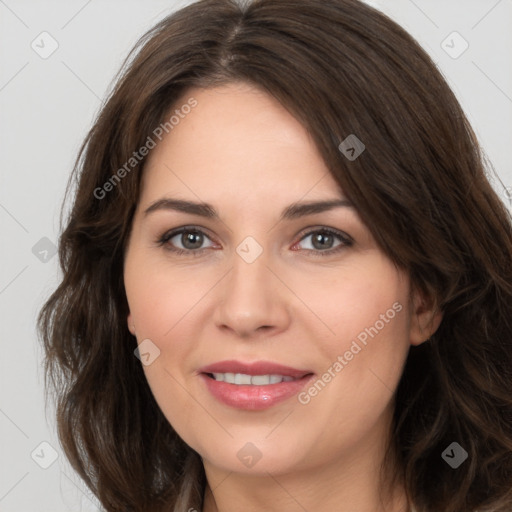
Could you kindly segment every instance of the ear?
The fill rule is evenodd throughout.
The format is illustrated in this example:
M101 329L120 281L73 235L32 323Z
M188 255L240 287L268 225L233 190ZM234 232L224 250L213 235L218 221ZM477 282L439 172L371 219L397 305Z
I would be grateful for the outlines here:
M127 317L127 322L128 328L131 334L135 336L136 336L135 330L135 326L133 322L132 314L130 312Z
M417 346L428 340L437 330L443 318L443 312L438 309L437 301L418 289L414 289L412 293L411 304L410 335L410 342L412 346Z

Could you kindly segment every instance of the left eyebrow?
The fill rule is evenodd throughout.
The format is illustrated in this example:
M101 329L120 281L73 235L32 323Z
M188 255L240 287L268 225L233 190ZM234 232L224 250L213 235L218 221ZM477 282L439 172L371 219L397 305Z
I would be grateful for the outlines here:
M337 208L345 207L350 208L354 208L351 202L346 199L334 199L323 201L313 202L295 203L285 208L281 215L281 220L291 220L313 214L317 214Z
M182 212L207 218L215 218L219 219L218 213L213 206L208 203L169 198L162 198L151 204L144 212L144 217L153 212L160 210L169 210ZM293 220L305 216L320 213L334 209L343 207L354 208L351 202L346 199L334 199L330 200L312 202L294 203L285 208L281 214L280 220Z

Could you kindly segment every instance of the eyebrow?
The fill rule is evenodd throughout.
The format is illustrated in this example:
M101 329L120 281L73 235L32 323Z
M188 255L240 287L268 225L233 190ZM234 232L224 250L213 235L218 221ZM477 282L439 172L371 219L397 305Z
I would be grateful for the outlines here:
M152 203L144 212L145 217L154 212L164 210L178 211L207 218L219 219L218 213L213 206L208 203L169 198L162 198ZM354 208L353 204L348 199L334 199L328 200L312 202L294 203L285 208L281 214L280 220L293 220L305 216L325 212L337 208L343 207Z

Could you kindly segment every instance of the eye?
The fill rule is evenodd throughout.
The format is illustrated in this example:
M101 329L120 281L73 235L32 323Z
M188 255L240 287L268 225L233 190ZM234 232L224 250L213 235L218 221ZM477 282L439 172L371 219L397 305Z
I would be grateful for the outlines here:
M315 255L321 256L333 254L349 246L353 245L353 241L347 234L328 228L323 228L310 231L302 237L299 243L294 245L294 248L303 241L309 238L310 242L304 247L301 248L308 251ZM338 242L336 245L336 239Z
M200 254L208 248L215 245L212 243L206 247L202 247L206 239L211 241L207 235L202 231L200 229L188 227L184 227L166 233L159 238L158 244L173 252L180 254L196 255Z
M194 227L182 227L165 233L157 240L157 244L164 247L167 250L179 255L198 256L215 245L203 230ZM338 252L347 247L353 246L353 241L349 235L339 231L324 227L307 232L291 249L297 251L296 247L309 238L311 241L300 249L308 252L315 256L327 256ZM209 245L203 246L206 240L210 241Z

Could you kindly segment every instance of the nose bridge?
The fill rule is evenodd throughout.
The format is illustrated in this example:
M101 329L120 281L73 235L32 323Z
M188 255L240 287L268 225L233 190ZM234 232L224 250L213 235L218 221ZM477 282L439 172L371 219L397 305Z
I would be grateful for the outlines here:
M273 283L270 282L273 276L266 266L269 264L268 257L268 252L263 250L263 247L252 239L246 239L237 247L233 258L233 266L231 274L228 280L227 293L229 293L229 298L233 297L240 305L246 304L247 308L252 303L251 309L259 303L260 307L266 303L268 299L267 294L273 287Z
M266 267L271 265L268 252L252 237L247 237L237 246L232 259L232 268L226 277L216 315L216 321L218 325L227 326L241 335L246 336L261 327L284 327L287 321L285 298L279 289L279 284L271 271Z

